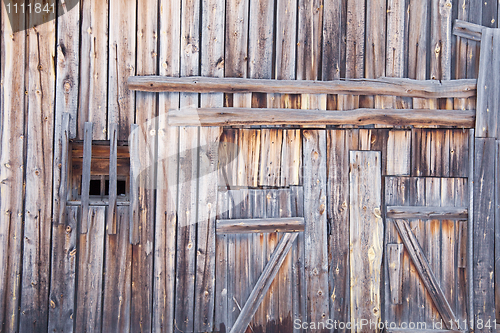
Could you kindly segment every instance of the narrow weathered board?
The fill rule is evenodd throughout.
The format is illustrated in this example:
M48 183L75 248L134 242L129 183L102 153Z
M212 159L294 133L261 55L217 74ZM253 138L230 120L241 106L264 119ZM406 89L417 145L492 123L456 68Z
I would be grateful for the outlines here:
M51 270L51 284L49 302L48 332L73 332L75 315L75 278L77 262L77 237L78 233L77 228L79 216L79 207L68 207L65 214L59 224L54 224L52 228L52 247Z
M286 109L233 107L234 108L197 108L197 114L187 114L182 111L169 111L169 125L174 126L223 126L246 125L309 125L317 127L328 125L347 125L358 126L378 124L392 126L410 126L431 127L435 126L471 128L474 126L475 110L441 110L419 109L359 109L339 111ZM309 107L314 107L312 103Z
M60 127L55 129L55 136L56 140L54 144L56 148L54 149L54 164L56 167L54 171L53 182L54 186L53 215L52 219L54 224L62 224L65 218L66 202L68 198L68 190L69 186L68 181L70 168L69 153L70 125L70 113L64 113L62 117L63 118ZM59 156L55 156L58 151ZM58 138L57 134L60 134Z
M382 261L384 228L381 213L381 152L373 152L351 151L350 157L350 258L351 320L357 322L363 319L370 320L377 323L381 320L381 295L380 288ZM360 333L363 328L359 327L354 330ZM365 267L370 267L369 271Z
M346 57L346 71L345 78L362 78L364 74L365 44L365 1L359 0L348 0L347 5L347 34Z
M474 189L474 207L473 211L474 217L473 256L474 268L473 272L474 288L474 310L475 328L479 323L479 319L485 324L489 319L492 323L495 319L494 263L495 219L495 165L490 157L495 156L495 139L491 138L476 138L475 143ZM483 332L493 332L494 330L485 328Z
M111 124L118 123L118 140L126 140L130 133L130 125L134 123L135 109L135 95L127 86L128 77L135 74L136 70L136 24L137 0L123 2L119 0L107 0L109 3L109 41L108 50L109 54L108 77L107 81L108 87L108 102L107 106L108 118L107 138L111 141L112 129Z
M274 8L274 4L266 0L256 0L249 3L249 25L252 29L252 32L248 34L248 76L252 78L269 79L272 77L273 67L273 52ZM237 66L242 66L239 62Z
M105 235L104 289L103 298L102 323L102 332L110 333L129 332L130 328L131 287L132 255L132 247L129 241L129 209L125 206L121 206L116 208L116 220L118 228L115 234L109 234Z
M279 186L281 177L280 171L282 167L281 162L282 159L281 155L283 142L283 130L275 129L261 129L261 146L260 150L261 154L259 165L259 186Z
M92 137L96 140L107 140L107 134L108 60L108 0L91 0L85 1L81 4L81 32L80 36L81 40L80 65L78 104L78 138L83 140L85 122L93 122L94 124ZM85 209L83 211L85 215Z
M237 143L238 141L239 153L237 156L238 160L237 162L238 168L236 184L238 186L258 187L258 177L260 165L261 134L261 130L255 129L239 129ZM285 153L281 153L283 158ZM286 156L290 156L287 153Z
M116 234L117 230L116 219L116 212L117 190L117 141L119 136L118 129L118 124L113 123L109 125L110 145L109 168L109 197L108 202L109 202L107 218L107 223L106 227L108 234Z
M430 71L430 78L440 80L451 80L451 69L452 17L452 2L449 0L431 0L431 42Z
M407 131L389 131L387 140L386 157L382 156L382 161L386 162L385 172L382 172L386 175L410 175L411 155L411 132Z
M278 232L297 232L304 231L304 218L295 218L289 217L287 218L276 218L254 219L239 219L217 220L217 233L225 234L236 233L255 233Z
M481 45L481 51L479 71L479 75L477 85L477 104L476 137L483 137L494 138L499 136L498 131L500 127L500 118L498 114L500 88L500 84L491 73L496 71L500 71L500 63L498 59L500 56L500 31L497 29L484 29Z
M239 130L235 129L226 129L221 134L218 154L219 158L218 175L218 185L228 189L237 184L239 160L238 160L242 154L242 158L245 158L245 152L244 147L240 148L238 134ZM257 178L253 181L257 182Z
M298 319L302 321L305 321L307 317L306 306L307 303L306 280L304 265L305 265L305 255L304 250L305 246L304 237L304 233L299 233L297 240L295 243L292 254L292 274L291 285L293 286L292 291L292 316L294 320ZM291 188L291 212L292 216L304 216L304 210L303 187L295 186ZM294 332L299 331L295 325L294 327Z
M496 139L495 179L495 186L496 190L495 195L495 201L494 205L495 209L495 303L496 307L495 311L495 315L498 319L500 312L500 261L497 259L500 258L500 238L500 140Z
M102 314L102 294L104 255L105 215L105 207L101 206L88 207L88 232L84 234L79 234L78 251L78 273L77 282L76 305L75 332L101 332Z
M302 143L300 130L295 130L291 129L289 130L283 130L283 141L281 155L281 169L280 178L281 176L280 187L286 187L301 184L302 165L301 160L302 155L301 148Z
M297 250L297 246L293 245L290 251L287 255L280 269L277 277L278 281L278 293L279 297L278 306L278 323L277 323L279 331L293 332L293 321L295 318L293 314L294 290L298 287L293 284L293 266L292 262L293 252ZM288 218L292 217L292 196L290 188L279 189L279 213L281 218ZM278 234L278 238L283 237L283 234Z
M139 231L139 189L138 189L140 182L139 178L140 174L139 174L141 163L139 157L139 126L134 123L131 127L131 134L129 138L130 160L130 191L129 196L130 204L129 225L130 223L129 240L130 244L135 245L139 243L140 236Z
M392 304L402 304L402 264L403 244L387 244L387 256L389 271L390 297L391 295Z
M214 322L214 330L220 332L227 332L228 328L227 326L228 302L227 298L228 278L229 280L228 271L228 240L227 242L228 235L216 234L216 255L215 284L215 299ZM228 191L218 191L217 208L217 219L229 218L228 209Z
M329 313L328 265L327 222L326 206L327 202L326 196L327 182L327 157L326 130L303 130L303 173L304 195L304 216L306 225L305 232L305 264L306 286L308 300L307 305L307 321L321 322Z
M330 319L345 323L350 321L349 311L350 307L349 268L349 150L358 150L358 138L353 136L351 131L345 130L329 130L327 140L328 176L327 193L329 200L327 200L328 207L327 209L328 229L329 285Z
M52 164L53 160L54 128L54 120L53 113L54 109L55 69L53 65L53 60L55 44L55 13L43 13L44 17L49 23L27 30L27 61L38 65L27 67L27 87L26 150L27 158L24 166L25 174L24 230L23 241L23 273L21 277L20 331L37 331L47 329L48 311L47 306L50 282L50 262L52 203L53 169ZM38 19L40 14L32 13L27 15L28 24ZM41 1L41 5L48 5L49 1Z
M276 248L258 280L247 301L230 332L235 333L245 332L252 318L266 294L269 288L280 268L294 242L297 237L297 233L286 233L277 245Z
M85 124L83 161L81 183L81 190L82 212L82 217L79 231L82 233L87 233L88 226L89 198L91 175L92 144L93 136L93 123L87 122Z
M345 48L345 45L342 41L341 24L342 26L342 17L345 21L345 14L342 10L342 1L336 0L323 0L323 6L328 9L323 11L323 37L322 60L322 80L327 81L336 80L340 79L341 73L342 54L341 50L343 44Z

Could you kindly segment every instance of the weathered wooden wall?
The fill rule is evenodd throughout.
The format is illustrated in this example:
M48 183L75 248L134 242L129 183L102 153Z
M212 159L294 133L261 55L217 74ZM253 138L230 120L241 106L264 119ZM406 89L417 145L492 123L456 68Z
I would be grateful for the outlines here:
M0 72L0 332L88 331L103 332L158 332L219 330L230 311L216 296L224 292L220 285L235 282L232 276L216 270L213 254L239 256L241 265L251 262L248 254L232 252L236 241L249 247L260 241L259 236L244 237L213 234L217 187L228 184L195 178L210 174L217 164L212 144L205 145L211 160L201 160L192 152L182 154L202 141L218 145L220 129L168 128L152 146L160 161L150 184L163 190L142 189L138 203L140 220L130 231L128 208L117 209L117 234L105 233L106 207L90 206L88 232L80 235L78 221L83 209L69 206L61 216L60 183L64 182L62 133L76 140L83 140L85 122L93 122L93 140L110 140L112 122L118 124L119 142L127 141L132 124L141 124L178 106L239 106L342 110L363 107L475 109L475 99L410 99L380 96L150 93L128 91L126 81L129 75L202 76L324 80L387 76L442 80L478 77L480 43L452 36L452 21L457 18L495 28L499 22L497 1L459 0L225 0L107 0L81 0L79 5L46 24L12 34L5 7L1 5ZM244 170L229 177L237 185L259 189L279 187L303 188L290 194L292 198L305 196L309 207L295 207L280 214L298 214L321 222L300 235L272 287L264 310L257 310L256 320L290 324L289 317L307 320L337 319L345 322L350 319L349 256L349 150L381 150L383 176L458 178L473 177L469 165L469 132L456 129L285 129L234 129L225 129L221 141L237 140L251 156ZM487 159L494 155L496 132L479 130L474 148L478 155L474 177L479 182L496 167ZM495 210L483 203L495 201L494 186L476 190L488 199L474 208L477 238L494 228ZM488 255L474 252L478 268L473 281L488 280L487 292L493 291L495 264L491 255L494 239L491 231L487 243L476 240L475 246L486 246ZM436 237L435 243L451 252L459 243L446 243L447 236L464 231L458 222L442 222L436 234L423 230L417 237ZM483 297L483 290L476 290L476 317L495 318L493 296ZM262 266L280 235L262 235L264 246L252 254ZM309 290L288 287L288 283L316 287L315 303L301 303ZM327 248L318 253L310 246L320 237L327 237ZM415 278L403 275L404 290L419 289ZM22 25L28 26L32 16L19 14L14 18ZM241 297L247 294L252 279L237 287ZM320 172L317 186L301 176ZM164 185L182 181L178 189L168 192ZM194 210L206 224L192 223ZM456 299L456 313L463 314L462 301ZM66 12L65 2L57 2L57 12ZM401 266L412 269L406 254ZM452 273L463 282L463 269ZM415 307L409 300L400 311ZM435 316L431 308L421 318ZM139 232L130 244L131 231ZM66 127L63 114L71 114ZM143 160L148 150L139 148ZM290 309L278 306L291 302ZM326 214L315 214L326 207ZM217 280L198 278L217 276Z

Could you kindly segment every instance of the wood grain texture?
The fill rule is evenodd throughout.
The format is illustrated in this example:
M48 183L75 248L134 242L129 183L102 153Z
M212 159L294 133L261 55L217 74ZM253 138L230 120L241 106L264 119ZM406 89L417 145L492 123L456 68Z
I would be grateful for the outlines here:
M217 233L227 234L234 233L255 233L278 232L299 232L304 231L305 226L303 218L297 218L289 217L287 218L277 218L255 219L239 219L217 220Z
M129 138L130 160L130 192L129 194L130 198L129 229L130 227L129 236L129 242L133 245L137 245L140 239L139 228L139 192L140 178L139 180L141 165L139 154L139 142L140 138L138 125L134 124L131 127L131 134Z
M118 129L118 124L113 123L109 125L110 144L109 167L109 198L108 200L109 204L107 214L107 225L106 227L108 234L116 234L117 230L116 219L116 211L117 189L117 141L119 136Z
M387 248L386 252L389 270L390 297L391 297L392 304L402 304L402 267L403 244L387 244L386 248Z
M261 134L261 130L257 129L238 129L238 137L237 141L240 152L237 156L237 176L236 185L239 186L258 187L259 177L258 179L260 164ZM285 156L291 156L288 154L282 152L282 159Z
M116 219L117 227L116 234L106 234L105 236L104 288L102 318L102 332L130 332L131 309L131 289L132 257L132 246L129 241L129 211L128 207L121 206L116 208Z
M453 26L453 34L459 37L465 38L480 42L482 37L482 31L484 26L465 21L459 19L455 19Z
M102 291L103 277L104 255L104 245L105 207L96 207L88 207L88 232L84 234L79 234L78 251L78 270L76 300L77 305L75 323L75 332L101 332L102 314Z
M223 126L246 125L347 125L360 126L378 124L393 126L403 125L407 126L411 125L423 127L430 126L454 126L466 128L474 127L475 112L471 110L439 110L417 109L360 109L343 111L310 110L255 108L198 108L196 115L187 114L182 111L169 111L169 126ZM281 134L275 134L275 139L281 142ZM263 131L262 144L264 144L263 140L269 138L263 133L269 133ZM273 130L268 130L271 136Z
M84 129L85 132L84 137L84 148L83 159L81 187L82 214L80 229L80 233L87 233L88 227L88 214L90 185L92 149L93 129L93 123L87 122Z
M259 165L259 186L279 186L281 178L281 168L284 167L280 164L282 160L281 156L283 143L283 131L276 129L261 129L261 147L260 151L261 155Z
M475 95L476 83L475 79L468 79L441 81L420 79L416 80L404 78L387 78L371 79L353 78L344 80L324 81L315 81L311 79L306 81L232 78L218 78L186 77L180 78L150 75L146 76L132 76L128 78L129 89L133 90L155 92L197 92L201 93L222 92L232 93L241 92L252 92L294 94L357 94L384 95L427 98L466 97L471 97Z
M252 27L252 33L248 33L248 76L252 78L269 79L272 77L273 69L273 54L274 10L274 4L266 0L256 0L249 3L249 27Z
M134 123L135 109L135 94L127 88L127 82L128 76L136 74L136 29L137 19L136 15L137 3L135 0L124 2L117 0L108 0L109 4L109 42L108 46L109 58L107 83L108 87L108 101L107 108L108 117L107 138L111 140L111 124L116 123L118 124L119 133L118 140L126 140L130 132L130 125Z
M413 206L409 207L405 206L387 206L386 216L389 218L398 219L425 219L440 220L438 219L450 220L454 219L465 220L468 218L468 211L467 207L444 207L436 206L438 207L426 206Z
M302 157L301 145L302 143L300 130L283 130L283 139L281 155L281 174L280 172L281 179L280 183L281 187L286 187L294 185L301 185L302 165L301 157Z
M228 284L228 235L216 234L216 251L215 284L215 299L214 322L214 330L221 332L227 332L228 330L227 324L228 306L227 292ZM228 209L228 191L218 191L217 208L217 219L229 218Z
M473 272L474 286L474 315L476 326L481 318L485 324L488 320L494 321L495 316L494 268L494 250L493 246L495 237L494 232L495 211L494 207L495 189L494 181L495 173L495 163L492 163L491 157L495 155L495 140L491 138L476 138L475 143L474 191L474 248L473 256L474 268ZM491 332L494 330L484 328L482 332Z
M362 319L370 320L376 323L381 320L381 293L380 288L382 261L384 228L381 213L381 152L372 152L350 151L350 158L350 290L351 320L356 322ZM354 332L363 332L363 327L357 327ZM366 267L371 267L367 271Z
M495 195L495 202L494 204L495 208L495 244L500 244L500 179L500 140L497 139L496 142L495 177L495 186L496 190ZM495 245L495 307L495 314L496 318L500 312L500 260L500 247Z
M430 78L440 80L451 80L451 69L452 17L452 2L449 0L431 0L431 47L432 54L430 57Z
M55 127L55 139L54 146L58 148L54 148L54 164L58 167L54 169L53 182L54 186L53 213L53 217L52 217L54 224L63 223L66 213L66 202L68 198L68 181L70 169L69 153L70 122L70 113L63 113L61 125L59 128ZM60 156L55 156L56 152L59 152Z
M83 139L85 122L94 122L93 134L92 137L96 140L107 140L107 134L108 60L108 0L103 1L97 0L88 0L81 3L81 31L80 36L81 40L79 89L78 100L79 111L78 116L78 138Z
M326 132L319 130L303 130L303 171L304 193L304 215L306 226L304 237L305 239L305 264L306 288L308 296L307 309L307 317L308 321L322 321L329 313L328 282L328 260L327 237L326 191L327 183L326 175L327 157Z
M63 218L58 225L54 224L52 228L51 277L51 283L49 301L48 331L54 331L73 332L74 328L75 310L75 281L77 261L77 239L78 231L77 227L79 218L79 207L68 207Z

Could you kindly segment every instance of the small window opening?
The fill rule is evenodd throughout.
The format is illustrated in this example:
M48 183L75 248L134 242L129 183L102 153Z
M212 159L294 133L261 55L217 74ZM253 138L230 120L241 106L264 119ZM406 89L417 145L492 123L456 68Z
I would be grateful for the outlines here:
M97 179L95 179L90 181L90 186L89 195L100 195L101 187L101 181Z

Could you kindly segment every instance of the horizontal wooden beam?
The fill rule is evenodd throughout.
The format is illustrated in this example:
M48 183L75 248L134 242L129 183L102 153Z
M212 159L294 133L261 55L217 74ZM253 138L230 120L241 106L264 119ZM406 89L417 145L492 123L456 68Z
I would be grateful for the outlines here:
M485 28L484 26L456 19L455 22L453 29L453 34L460 37L470 39L476 41L481 41L482 35L482 29Z
M292 218L279 218L257 219L237 219L217 220L217 233L225 234L248 233L259 233L282 232L299 232L304 231L305 225L304 218L298 217Z
M468 207L449 207L415 206L388 206L386 216L387 218L402 219L430 219L437 220L441 219L452 220L467 220L468 216Z
M168 121L170 126L220 126L243 125L357 125L371 125L408 126L436 126L471 128L475 127L475 110L438 110L416 109L360 109L345 111L308 110L288 109L231 108L200 108L193 112L186 112L182 110L173 110L168 113Z
M108 201L98 200L93 200L90 197L89 202L89 206L109 206L109 202ZM71 200L66 202L66 206L81 206L81 201L79 200ZM131 202L127 201L123 201L117 200L116 205L119 206L129 206Z
M153 92L194 92L203 93L224 92L229 93L250 92L296 94L343 94L366 95L384 95L427 98L461 98L472 97L476 95L476 79L449 80L445 81L429 80L415 80L403 78L356 79L326 81L284 80L234 78L186 77L181 78L160 76L131 76L128 80L128 89Z

